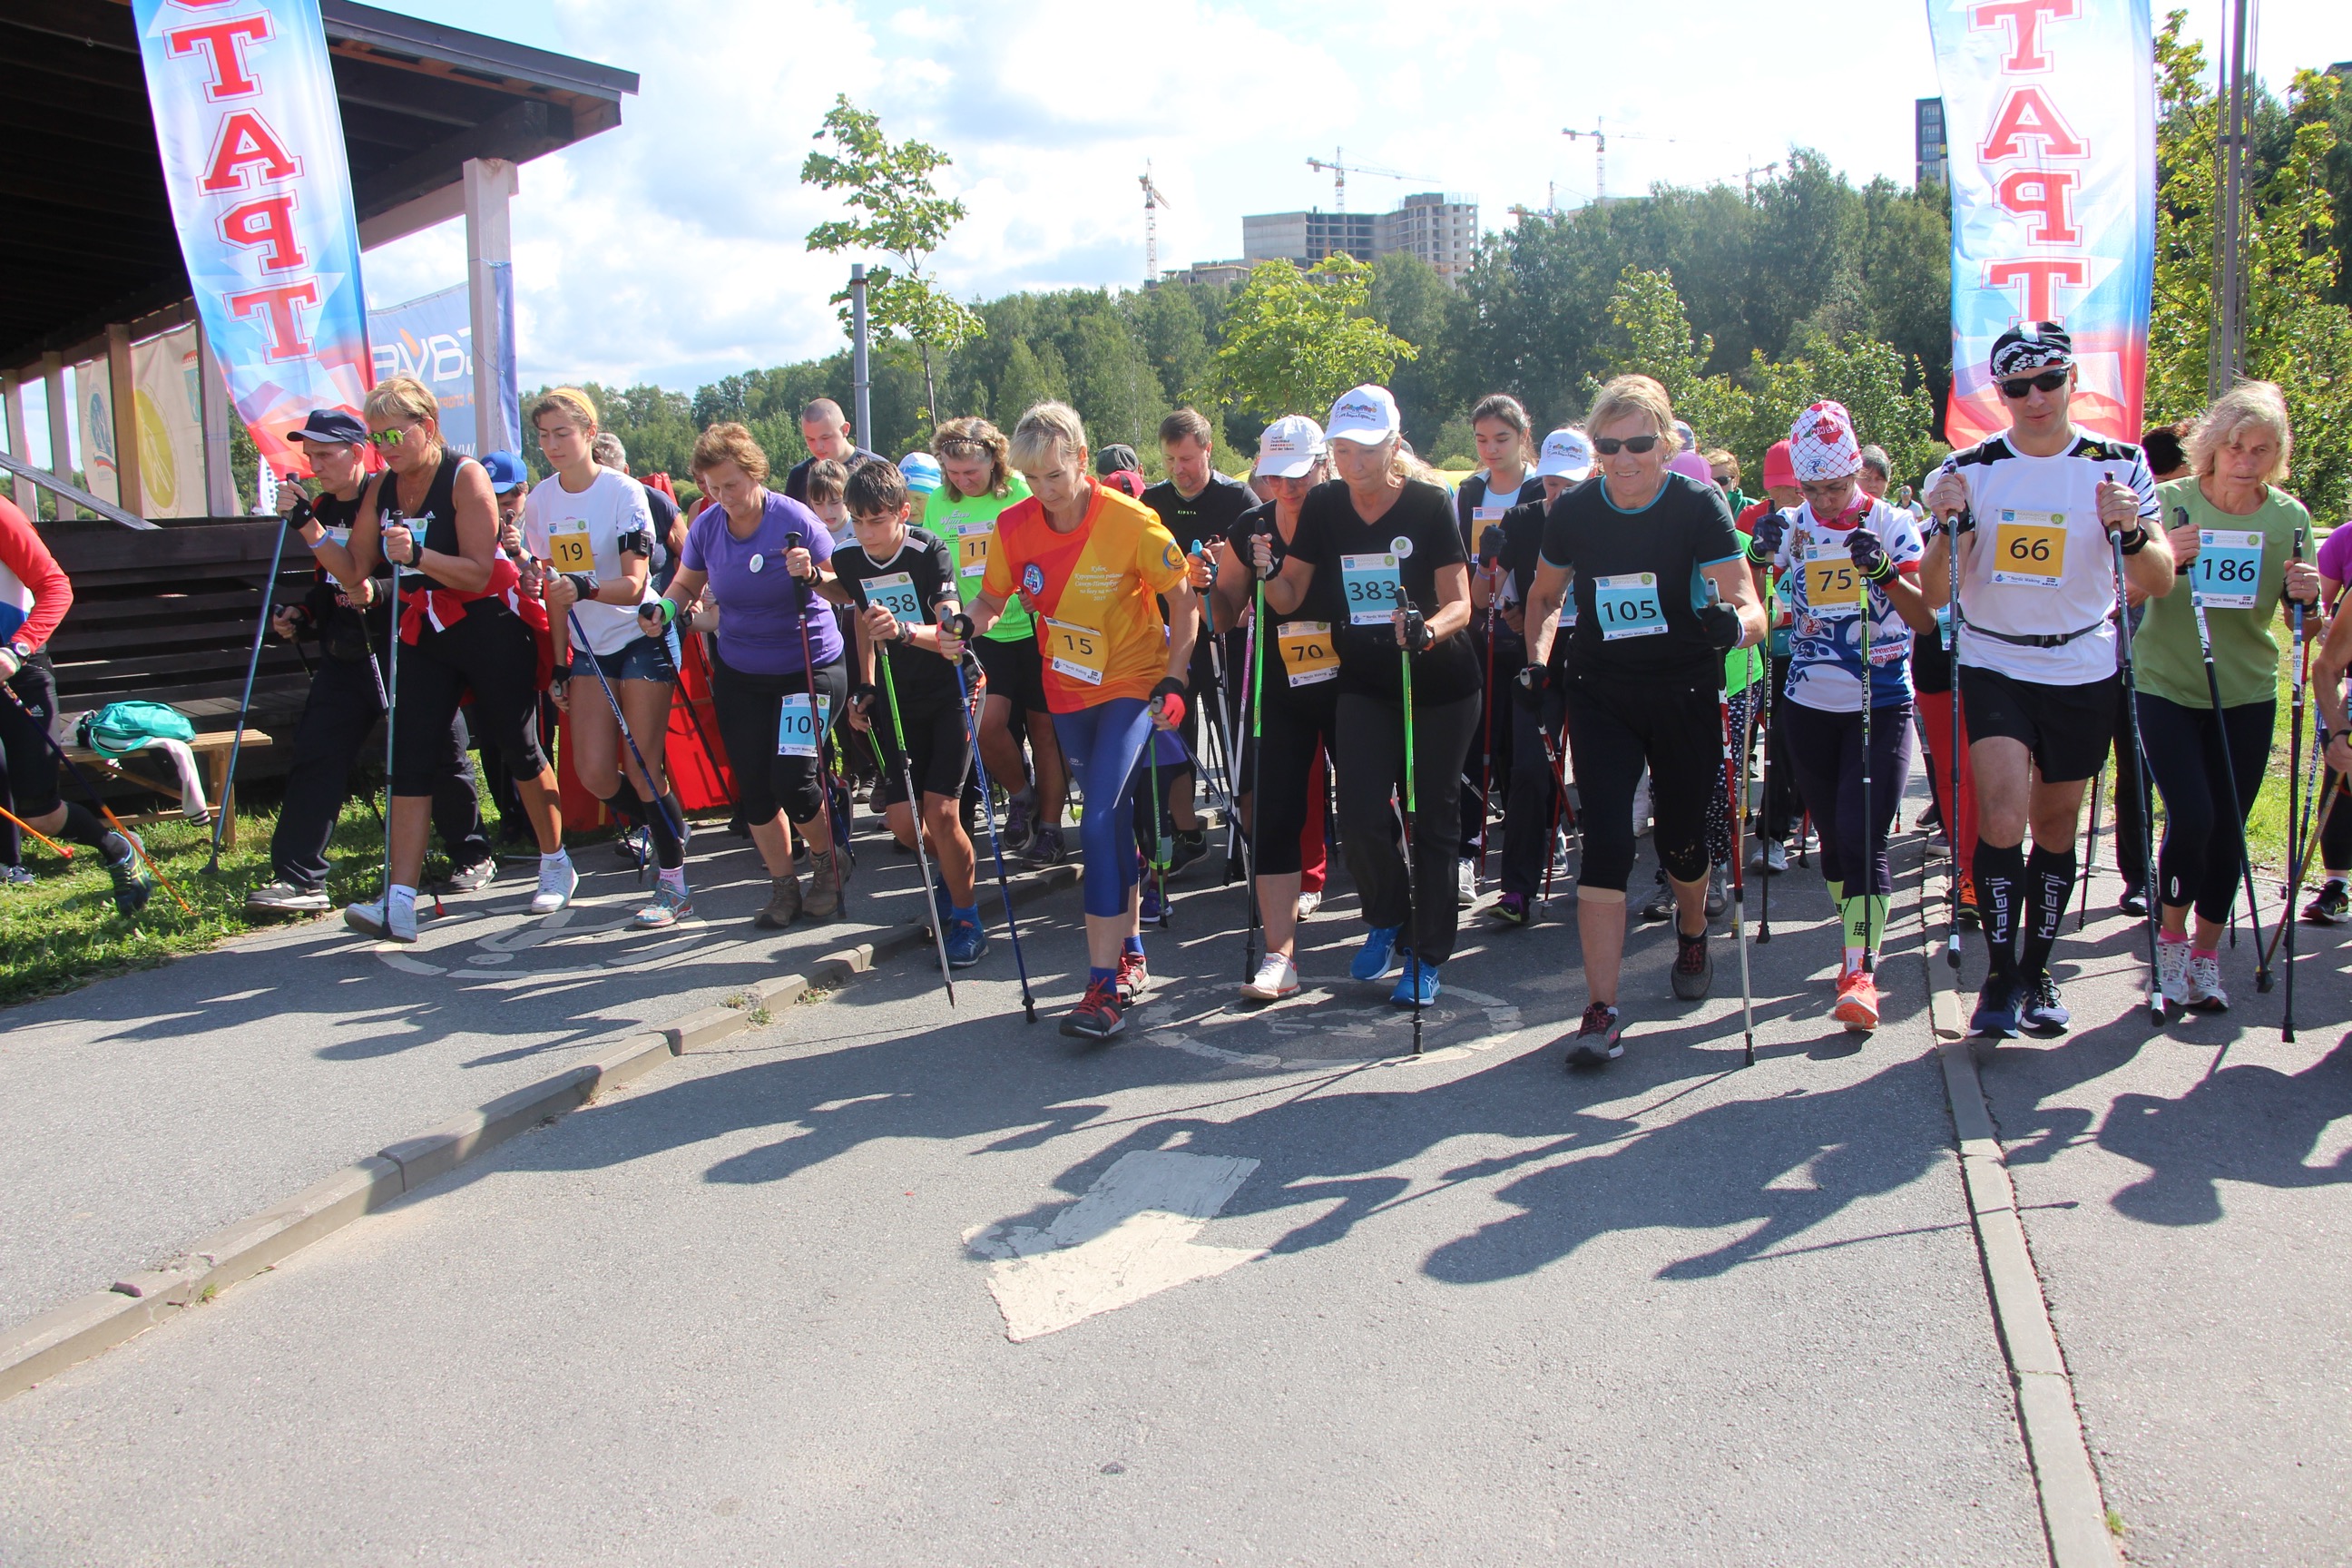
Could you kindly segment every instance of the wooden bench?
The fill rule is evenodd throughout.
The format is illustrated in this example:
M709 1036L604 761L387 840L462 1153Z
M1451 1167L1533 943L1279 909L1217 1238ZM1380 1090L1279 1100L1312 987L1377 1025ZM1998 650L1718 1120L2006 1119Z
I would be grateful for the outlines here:
M201 732L186 743L205 774L213 811L226 814L220 842L225 849L235 847L237 832L233 789L228 774L232 752L240 741L236 731ZM155 794L182 798L183 810L156 810L121 817L127 825L137 826L170 819L186 819L177 769L167 765L167 777L158 781L115 760L78 745L67 744L65 753L78 767L98 769L106 775ZM247 729L242 731L242 749L247 755L274 742L265 731ZM69 735L77 731L80 715L67 715L64 731Z

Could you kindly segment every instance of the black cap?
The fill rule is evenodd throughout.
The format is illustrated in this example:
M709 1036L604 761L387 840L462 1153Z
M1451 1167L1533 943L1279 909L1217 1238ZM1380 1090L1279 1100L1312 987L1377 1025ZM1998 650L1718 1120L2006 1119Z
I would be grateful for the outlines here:
M2072 341L2064 328L2054 321L2032 321L2011 326L1996 340L1990 355L1990 368L1996 380L2032 371L2069 366L2074 363Z
M1117 472L1127 471L1140 472L1140 462L1133 447L1124 444L1113 443L1099 449L1096 455L1096 470L1098 477L1107 477Z
M364 444L369 440L367 429L356 416L340 408L312 409L303 425L289 433L290 438L341 444Z

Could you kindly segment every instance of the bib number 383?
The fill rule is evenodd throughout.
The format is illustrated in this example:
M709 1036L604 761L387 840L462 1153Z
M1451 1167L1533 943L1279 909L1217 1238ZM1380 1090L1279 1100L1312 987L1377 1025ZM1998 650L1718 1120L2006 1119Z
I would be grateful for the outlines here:
M1342 584L1351 626L1387 625L1397 606L1401 579L1397 556L1392 553L1343 554L1340 561Z

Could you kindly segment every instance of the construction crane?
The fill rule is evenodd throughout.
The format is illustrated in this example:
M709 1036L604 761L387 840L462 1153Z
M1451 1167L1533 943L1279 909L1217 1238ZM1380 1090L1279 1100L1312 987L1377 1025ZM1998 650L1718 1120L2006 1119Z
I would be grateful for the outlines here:
M1156 186L1152 179L1150 160L1147 160L1146 170L1139 178L1143 195L1146 222L1147 247L1147 285L1156 284L1160 279L1157 240L1157 212L1160 207L1173 205Z
M1752 202L1754 176L1759 174L1763 174L1769 177L1775 174L1780 163L1776 160L1764 165L1749 167L1744 173L1744 198Z
M1342 214L1347 210L1345 195L1346 178L1349 173L1424 184L1436 184L1437 181L1381 167L1346 163L1342 161L1342 150L1335 147L1334 159L1327 161L1310 156L1306 162L1312 170L1331 172L1334 178L1334 212Z
M1591 139L1595 144L1595 205L1604 205L1606 199L1605 156L1609 135L1602 131L1600 118L1596 117L1595 128L1588 131L1566 129L1561 133L1572 140ZM1614 134L1621 140L1640 140L1659 142L1671 145L1675 139L1649 136L1642 133L1620 132Z

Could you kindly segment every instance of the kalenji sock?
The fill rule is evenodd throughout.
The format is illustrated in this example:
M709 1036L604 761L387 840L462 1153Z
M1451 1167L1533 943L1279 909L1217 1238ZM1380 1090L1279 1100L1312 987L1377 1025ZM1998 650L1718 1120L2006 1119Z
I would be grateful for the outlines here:
M1982 925L1994 974L2010 974L2015 970L2018 901L2025 868L2022 846L1994 847L1979 837L1973 854L1973 871Z
M2019 921L2021 933L2021 968L2031 977L2044 973L2074 884L2077 861L2073 847L2053 853L2036 845L2024 864L2024 904Z

